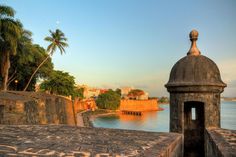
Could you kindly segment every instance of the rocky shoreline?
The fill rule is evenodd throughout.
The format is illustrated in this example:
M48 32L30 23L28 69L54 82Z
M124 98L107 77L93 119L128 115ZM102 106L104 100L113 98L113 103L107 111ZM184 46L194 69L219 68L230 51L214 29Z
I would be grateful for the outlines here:
M82 113L82 115L84 127L90 127L90 128L94 127L92 121L96 119L98 117L100 117L110 115L116 115L117 113L116 111L104 110L96 110L94 111L89 111Z

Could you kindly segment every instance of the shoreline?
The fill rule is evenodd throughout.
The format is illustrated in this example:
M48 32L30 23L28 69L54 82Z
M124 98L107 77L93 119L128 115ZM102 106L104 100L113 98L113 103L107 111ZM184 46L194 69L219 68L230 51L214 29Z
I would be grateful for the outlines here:
M106 113L102 114L92 115L89 117L89 121L90 127L94 127L92 121L94 121L96 118L105 116L114 115L118 115L118 113L116 112L112 113Z
M93 122L96 118L105 116L114 115L119 115L120 113L120 111L116 111L104 110L107 113L92 113L95 111L87 111L83 113L82 114L83 122L83 126L85 127L89 127L93 128L94 126L93 127ZM157 111L161 111L165 110L162 108L157 109L159 110L154 110ZM151 112L149 111L143 111L146 112Z
M169 102L164 102L162 103L158 102L158 104L163 105L169 105Z
M236 102L236 100L222 100L220 101L231 102Z
M110 115L117 115L117 112L116 111L102 110L99 110L95 111L87 111L81 114L82 116L83 122L83 126L86 127L92 127L90 128L94 127L92 121L96 119L94 118Z

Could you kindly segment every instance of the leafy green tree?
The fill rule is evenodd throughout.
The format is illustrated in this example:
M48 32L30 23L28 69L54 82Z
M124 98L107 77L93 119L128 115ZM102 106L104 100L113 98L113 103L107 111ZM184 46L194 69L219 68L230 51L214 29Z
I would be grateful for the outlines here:
M121 89L117 88L115 91L121 96Z
M57 70L55 71L53 71L50 77L40 84L40 89L44 91L48 91L52 94L62 95L67 96L73 96L75 93L75 83L74 79L75 79L73 76L69 75L69 73Z
M134 89L132 90L128 93L128 97L133 98L139 97L140 96L144 94L145 94L143 90L138 89Z
M14 19L15 12L12 8L8 6L0 5L0 45L1 65L1 76L3 77L2 84L2 88L5 92L7 90L7 86L9 70L10 66L10 57L11 55L15 55L17 53L17 49L18 41L20 37L22 30L22 25L19 21Z
M74 90L74 94L73 92L72 96L73 101L75 98L83 99L84 97L83 92L84 94L84 88L79 88L75 87Z
M54 32L50 30L50 36L46 37L45 40L51 43L49 45L47 48L48 53L49 53L47 57L43 60L35 70L31 76L29 80L24 89L24 91L26 91L30 83L34 76L40 68L53 54L56 50L57 48L59 49L61 54L65 53L65 49L63 49L69 45L66 43L67 39L64 34L63 32L58 29L57 28L55 32Z
M169 101L168 97L162 97L160 98L159 98L158 102L161 103L168 103Z
M16 80L16 76L18 73L17 69L15 68L19 66L19 64L26 62L29 58L27 52L29 52L29 48L32 45L31 40L31 34L33 34L29 31L23 30L21 33L20 39L19 40L17 44L17 54L14 56L10 56L10 61L11 65L9 71L9 77L7 83L7 90L10 83L11 84L12 81ZM19 62L17 61L22 60ZM28 51L26 51L27 49ZM1 79L2 81L2 78Z
M23 45L18 47L19 49L17 55L13 57L11 57L11 67L9 72L10 76L8 83L9 85L9 89L18 90L23 90L26 85L27 81L30 77L33 72L42 61L48 56L45 49L41 47L38 45L30 43L26 43ZM53 70L53 64L50 57L45 63L38 71L34 76L28 88L30 91L34 90L37 79L45 79L50 76L50 74ZM18 80L18 84L15 84L14 80Z
M110 90L108 92L101 94L100 94L96 100L96 105L97 103L98 108L103 109L107 109L114 110L118 109L118 108L120 104L120 98L121 98L119 94L116 91Z

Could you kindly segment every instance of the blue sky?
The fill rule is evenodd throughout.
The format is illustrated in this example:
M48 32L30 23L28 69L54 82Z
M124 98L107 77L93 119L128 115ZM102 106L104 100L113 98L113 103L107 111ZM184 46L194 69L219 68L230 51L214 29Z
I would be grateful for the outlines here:
M61 56L58 51L53 57L53 61L56 69L66 71L75 76L77 84L87 84L94 87L105 88L114 88L126 86L132 86L137 88L141 88L149 92L151 96L155 96L168 95L164 85L168 80L170 71L174 63L187 54L190 44L188 34L193 29L197 29L199 32L198 46L202 54L214 60L220 69L223 81L229 85L223 94L225 96L236 96L236 5L236 0L211 0L207 1L203 0L195 1L191 0L179 1L136 0L47 0L1 0L1 4L9 5L17 11L16 17L21 20L25 28L33 32L33 36L34 42L39 44L46 48L48 43L43 40L49 34L48 30L58 28L62 30L68 38L69 48L66 49L66 54Z

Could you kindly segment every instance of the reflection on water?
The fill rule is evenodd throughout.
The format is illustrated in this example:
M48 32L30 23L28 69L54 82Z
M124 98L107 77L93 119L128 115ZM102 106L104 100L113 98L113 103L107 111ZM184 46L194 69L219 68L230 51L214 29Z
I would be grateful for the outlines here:
M149 119L157 119L157 115L156 113L158 112L154 111L152 112L144 112L143 111L142 116L137 116L125 114L119 114L119 118L121 122L132 121L136 121L136 120L143 123L144 122L148 120Z
M101 117L96 118L93 122L94 127L115 128L124 129L139 130L163 132L169 132L169 105L160 105L160 107L164 108L164 111L144 112L142 116L138 116L128 115L122 114L109 116ZM221 124L222 128L232 129L236 130L236 102L222 102L221 105Z
M128 115L122 114L109 116L103 117L99 117L94 120L93 124L95 127L114 128L126 129L137 130L153 131L166 132L169 130L169 105L161 105L162 108L164 108L164 111L158 111L148 112L144 112L142 116L138 116Z

